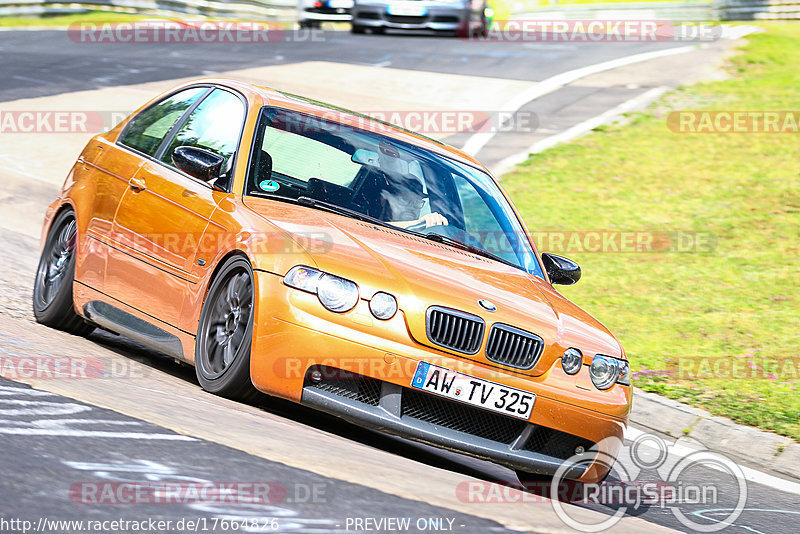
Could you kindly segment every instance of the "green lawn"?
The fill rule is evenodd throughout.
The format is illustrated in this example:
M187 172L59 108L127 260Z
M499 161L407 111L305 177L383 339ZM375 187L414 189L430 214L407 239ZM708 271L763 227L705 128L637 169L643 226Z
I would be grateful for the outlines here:
M608 127L535 156L503 178L503 184L520 209L531 231L566 230L687 231L713 237L713 245L699 252L597 253L582 251L564 253L581 263L584 276L578 285L562 289L567 296L602 320L621 340L632 363L636 385L739 421L800 440L800 395L797 390L800 363L800 134L675 134L666 127L666 116L672 110L800 110L800 22L768 26L768 33L752 35L730 65L731 79L676 90L626 124ZM699 365L707 363L735 364L741 368L731 376ZM674 373L682 364L686 372Z
M90 11L86 13L79 13L67 15L60 15L37 17L20 17L0 16L0 27L66 27L72 24L87 22L94 23L119 22L128 22L138 20L157 18L155 15L141 15L110 11Z

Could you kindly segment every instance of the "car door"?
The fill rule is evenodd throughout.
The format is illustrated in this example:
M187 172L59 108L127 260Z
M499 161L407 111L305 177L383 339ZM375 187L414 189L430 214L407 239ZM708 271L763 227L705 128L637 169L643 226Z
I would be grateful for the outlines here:
M138 171L144 160L143 154L154 155L163 138L184 112L210 88L205 87L186 89L173 94L142 111L130 120L116 144L99 135L87 145L74 168L75 179L93 186L92 201L86 231L82 246L86 247L79 256L81 263L76 269L76 277L83 283L100 291L104 291L103 283L114 218L121 199L128 188L130 180Z
M108 294L145 313L172 325L178 325L183 300L189 284L197 284L198 278L192 269L203 234L217 205L226 195L212 186L177 169L172 162L172 153L178 146L195 146L218 153L225 158L219 189L231 174L245 116L244 100L232 92L218 88L206 95L189 109L162 141L154 156L146 160L132 179L121 201L114 220L114 239L119 248L109 254L105 283Z

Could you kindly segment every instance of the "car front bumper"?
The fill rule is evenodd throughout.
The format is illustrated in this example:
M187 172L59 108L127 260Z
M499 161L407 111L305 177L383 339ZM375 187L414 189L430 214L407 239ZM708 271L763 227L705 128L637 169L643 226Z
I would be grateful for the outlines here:
M387 4L377 4L373 5L358 5L352 9L352 23L358 26L370 28L382 28L407 30L455 31L466 26L470 18L470 11L460 7L440 6L430 7L424 16L414 16L392 15L387 12Z
M371 319L366 301L360 301L354 310L343 314L327 313L315 296L285 287L280 276L262 271L255 271L257 294L251 363L251 377L255 386L266 393L293 400L363 426L472 456L531 473L553 475L581 446L587 451L577 464L567 468L567 478L591 482L602 478L609 467L607 463L591 462L594 457L613 458L619 452L630 404L616 405L614 415L582 407L578 398L554 398L544 386L548 377L535 378L510 375L415 343L410 338L402 310L387 322ZM410 387L419 360L453 369L466 374L537 394L531 416L527 422L447 399ZM314 378L310 376L314 370L322 371Z

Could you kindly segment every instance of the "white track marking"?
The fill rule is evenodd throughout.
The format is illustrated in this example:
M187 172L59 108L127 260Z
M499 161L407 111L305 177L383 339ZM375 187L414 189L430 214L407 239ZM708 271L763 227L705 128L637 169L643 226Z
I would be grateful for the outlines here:
M522 163L532 154L539 153L556 145L584 135L599 126L611 122L617 117L625 113L644 107L667 91L667 87L657 87L628 100L609 110L558 133L538 141L526 150L509 156L500 161L492 170L493 174L498 178L504 173L510 170L516 165Z
M696 45L691 45L637 54L603 62L564 72L546 79L533 85L530 89L524 91L506 103L499 112L515 113L526 104L544 95L554 91L581 78L609 70L645 61L689 52L696 49ZM462 151L474 156L491 140L496 132L479 132L471 136L464 145Z
M742 465L737 463L745 476L745 480L772 488L783 492L800 495L800 483L795 482L783 479ZM689 446L683 443L679 440L669 446L669 454L677 458L683 458L692 453L696 452L699 448ZM625 435L625 439L633 441L648 433L629 426L626 430ZM647 447L646 441L642 446Z

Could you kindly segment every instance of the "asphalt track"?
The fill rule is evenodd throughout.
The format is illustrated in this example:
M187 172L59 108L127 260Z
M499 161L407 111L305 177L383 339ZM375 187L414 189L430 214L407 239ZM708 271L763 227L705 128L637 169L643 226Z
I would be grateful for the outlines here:
M37 232L42 210L54 195L66 169L48 168L53 176L36 176L3 141L0 152L7 164L0 170L1 241L5 252L0 257L0 348L5 362L71 360L89 363L89 377L10 376L17 381L0 380L0 466L0 532L22 532L1 520L21 519L41 528L40 519L205 520L206 531L231 531L231 520L251 531L282 532L390 531L388 519L411 518L411 531L493 532L497 531L570 532L574 529L556 516L548 499L510 489L498 503L466 499L458 489L469 483L498 488L519 483L510 470L365 430L291 404L268 398L246 406L204 394L196 383L193 370L102 330L83 340L33 324L30 311L31 284L38 254ZM362 109L372 109L379 101L319 81L320 73L302 66L310 63L369 68L376 78L398 80L397 73L423 73L434 87L443 76L506 81L515 89L576 69L622 57L678 46L686 43L631 44L609 43L474 43L428 36L352 36L343 32L326 32L324 42L282 42L259 47L254 45L200 46L125 44L100 47L72 42L59 32L0 32L0 110L24 98L54 106L76 91L117 91L117 87L264 67L271 73L291 72L291 83L319 86L315 98L328 94L334 103L363 101ZM478 155L495 163L538 140L562 131L653 89L678 85L707 74L730 44L717 42L691 52L596 74L559 88L525 105L540 118L537 130L496 135ZM141 485L171 481L192 484L238 482L271 487L274 502L207 504L187 502L151 503L87 502L79 491L126 481ZM748 481L745 511L726 532L796 532L800 495L792 486L768 483ZM695 467L681 479L686 485L715 486L721 495L714 505L684 502L674 505L696 521L712 525L725 516L738 497L737 480L706 467ZM610 530L624 532L690 531L667 506L627 506L623 519ZM565 505L571 515L591 524L612 516L621 506L611 503L603 505ZM63 139L53 135L10 139L33 155L59 150ZM645 469L636 476L639 481L663 481L663 474ZM79 525L50 525L42 531L79 532ZM442 136L458 145L467 142L468 135ZM464 86L459 90L479 95L482 87ZM164 531L189 531L184 523ZM433 101L422 87L418 99Z

